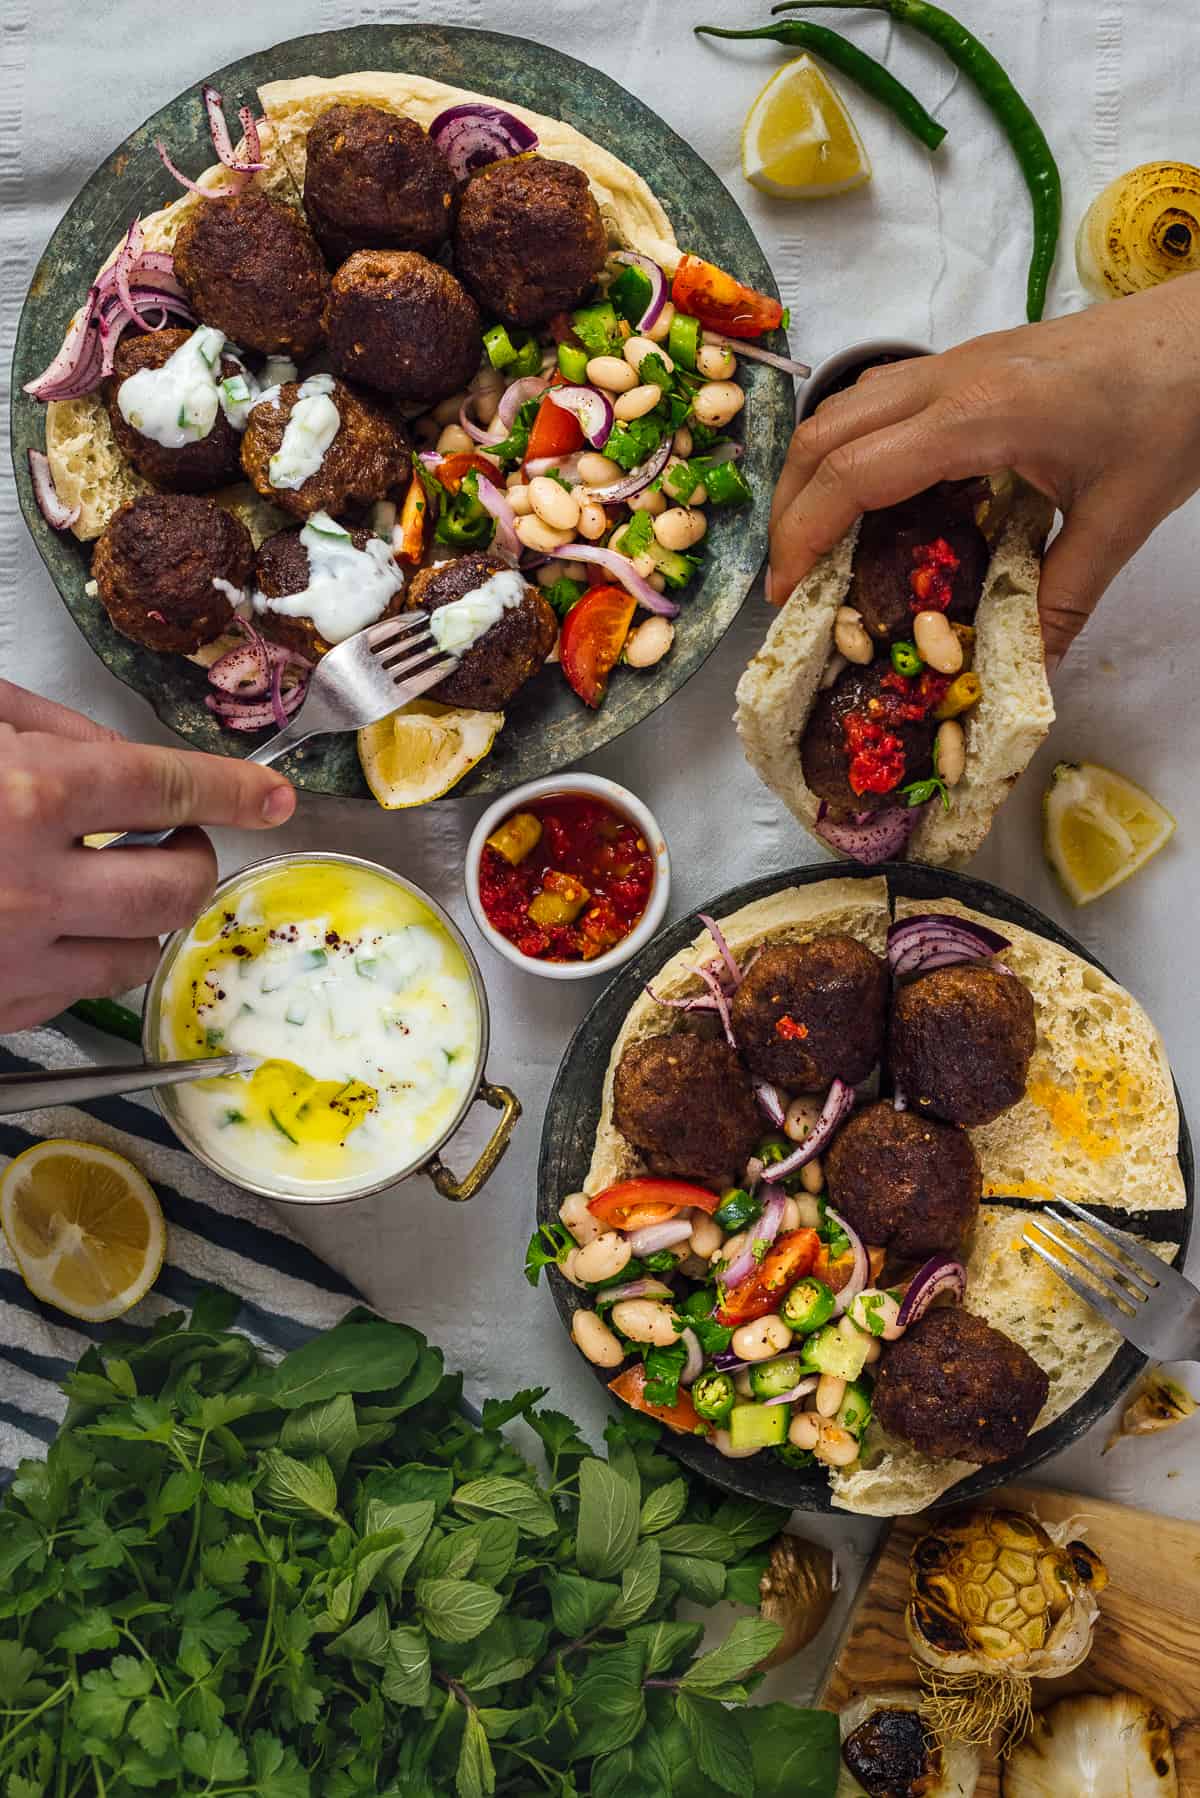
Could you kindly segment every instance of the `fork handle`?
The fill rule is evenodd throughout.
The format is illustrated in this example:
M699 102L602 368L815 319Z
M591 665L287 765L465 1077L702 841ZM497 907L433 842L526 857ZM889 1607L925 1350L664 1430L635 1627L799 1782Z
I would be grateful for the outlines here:
M287 726L248 754L243 760L269 766L317 732L300 727L298 718L290 721ZM178 827L170 827L155 831L126 831L97 846L103 849L128 846L159 846L170 838Z

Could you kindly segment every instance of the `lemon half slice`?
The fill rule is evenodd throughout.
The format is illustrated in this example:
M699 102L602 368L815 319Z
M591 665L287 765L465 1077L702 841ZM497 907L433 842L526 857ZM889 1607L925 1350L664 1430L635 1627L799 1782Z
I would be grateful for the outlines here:
M166 1243L166 1227L159 1202L145 1178L124 1157L97 1145L62 1138L38 1143L12 1160L0 1180L0 1210L4 1231L24 1281L34 1295L74 1317L89 1321L107 1321L126 1312L149 1292L161 1269Z
M1095 763L1058 763L1043 798L1044 849L1048 861L1071 899L1078 905L1087 904L1116 887L1145 865L1168 841L1176 827L1174 818L1141 787L1113 771Z
M870 161L857 130L838 93L810 57L803 56L780 69L758 95L746 119L742 136L742 162L745 178L761 191L784 198L803 199L821 198L847 191L871 179Z
M450 707L424 697L410 702L390 716L358 732L358 751L363 773L376 800L387 810L419 806L446 793L489 752L504 721L504 714Z

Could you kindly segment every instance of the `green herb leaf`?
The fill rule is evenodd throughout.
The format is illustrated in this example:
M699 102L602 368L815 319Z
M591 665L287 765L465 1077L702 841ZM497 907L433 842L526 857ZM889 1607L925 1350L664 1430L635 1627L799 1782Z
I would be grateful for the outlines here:
M631 1630L628 1639L640 1646L644 1655L646 1677L667 1673L684 1657L691 1657L704 1635L704 1624L663 1619Z
M276 1406L289 1411L343 1394L377 1392L401 1383L417 1359L417 1342L408 1330L383 1322L347 1323L314 1338L285 1357L276 1367L257 1381L255 1389Z
M529 1284L536 1287L543 1268L561 1266L570 1252L577 1246L569 1231L561 1224L550 1222L541 1225L532 1233L527 1246L524 1267L525 1276Z
M510 1518L522 1533L535 1537L544 1537L555 1533L558 1526L552 1507L534 1488L522 1481L504 1477L492 1477L471 1482L459 1488L453 1499L454 1507L468 1515L491 1514Z
M841 1760L838 1720L835 1713L799 1709L784 1702L750 1707L740 1713L742 1732L749 1742L756 1798L827 1798L837 1785Z
M200 1495L204 1484L203 1475L197 1469L177 1469L168 1476L151 1500L149 1507L148 1534L153 1537L162 1530L170 1518L190 1510Z
M641 1618L651 1606L658 1594L661 1578L661 1555L657 1541L651 1539L640 1542L622 1572L621 1596L605 1620L607 1628L623 1628Z
M725 1571L721 1562L701 1557L664 1552L662 1560L662 1574L675 1580L686 1597L702 1605L715 1605L724 1594Z
M292 1748L284 1746L276 1736L258 1730L251 1739L251 1758L256 1798L311 1798L311 1784L307 1773Z
M389 1642L389 1621L387 1607L380 1599L370 1612L366 1613L348 1628L330 1640L326 1651L352 1660L383 1664L387 1657Z
M286 1511L310 1511L333 1522L341 1522L337 1507L337 1483L329 1463L322 1455L306 1463L272 1447L261 1456L265 1474L258 1493L269 1506Z
M253 1489L243 1481L222 1481L211 1479L206 1484L205 1496L210 1502L227 1511L246 1520L252 1519L255 1511Z
M443 1641L465 1643L476 1637L494 1620L504 1603L503 1595L477 1583L463 1580L436 1579L418 1581L415 1590L416 1602L429 1633Z
M194 1730L184 1736L181 1753L185 1768L209 1784L236 1782L245 1779L249 1769L248 1758L229 1726L222 1726L214 1736L207 1738Z
M682 1689L714 1697L730 1697L729 1688L755 1669L778 1645L784 1634L780 1625L761 1618L739 1618L720 1647L701 1657L687 1670L681 1682Z
M653 1489L647 1496L642 1505L640 1517L640 1531L644 1535L659 1531L674 1523L682 1514L687 1504L687 1488L683 1478L675 1478Z
M590 1458L581 1464L579 1478L580 1503L576 1537L576 1553L581 1570L598 1578L608 1578L620 1572L633 1554L638 1539L639 1495L634 1486L602 1461Z
M337 1478L341 1478L358 1443L358 1423L354 1402L346 1392L293 1410L285 1417L279 1437L279 1446L288 1453L300 1457L323 1455L329 1462Z
M677 1700L677 1716L687 1735L700 1768L721 1790L742 1798L748 1783L746 1776L749 1748L738 1717L714 1699L696 1696L681 1690Z
M546 1395L550 1388L544 1387L522 1389L509 1400L501 1401L491 1398L485 1400L482 1409L482 1423L485 1430L499 1429L517 1417L525 1417Z
M660 1548L666 1553L702 1557L730 1563L738 1557L738 1547L725 1531L714 1524L682 1524L671 1526L661 1532L658 1539Z
M401 1626L390 1630L385 1655L381 1689L385 1698L401 1706L423 1707L429 1695L431 1680L431 1655L428 1637L423 1629L413 1626Z
M626 1643L619 1647L594 1653L585 1670L576 1682L572 1698L572 1709L580 1732L570 1750L572 1761L610 1752L623 1746L639 1733L645 1720L645 1708L641 1686L643 1671L642 1653L638 1644Z
M486 1732L475 1710L471 1709L467 1713L456 1773L456 1792L459 1798L487 1798L496 1790L494 1765Z
M575 1638L588 1634L606 1618L621 1596L620 1589L611 1582L599 1581L553 1568L546 1576L554 1624L564 1636Z

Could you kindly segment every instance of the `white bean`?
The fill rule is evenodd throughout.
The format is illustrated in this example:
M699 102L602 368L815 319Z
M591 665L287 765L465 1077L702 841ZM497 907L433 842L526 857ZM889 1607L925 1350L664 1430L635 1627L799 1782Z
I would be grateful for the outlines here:
M833 1467L847 1467L858 1459L860 1451L858 1440L849 1432L830 1420L824 1420L819 1427L818 1441L814 1451L816 1458L824 1464Z
M518 516L516 530L517 537L525 547L544 553L552 553L573 540L575 530L560 530L551 528L535 515Z
M848 1316L859 1329L870 1337L892 1342L904 1334L898 1323L899 1303L891 1294L880 1289L868 1287L857 1295L848 1308Z
M934 744L934 765L938 774L948 787L956 786L962 777L965 767L965 738L962 726L956 719L946 719L940 724Z
M697 372L708 380L724 382L732 379L737 369L736 355L727 346L705 343L698 350L696 360Z
M577 1247L570 1250L560 1265L560 1271L565 1279L574 1286L581 1287L585 1284L580 1277L577 1270L576 1263L580 1251Z
M653 556L647 552L643 552L632 558L632 564L636 573L647 579L656 571L657 565Z
M621 422L628 422L643 416L657 406L662 396L662 388L653 382L635 386L616 400L613 409L615 418Z
M624 472L616 462L596 452L586 451L579 454L576 464L579 476L589 487L597 488L606 487L616 482Z
M818 1099L802 1096L791 1100L787 1108L784 1124L784 1132L791 1141L798 1143L804 1140L810 1133L820 1114L821 1104Z
M738 1359L750 1362L764 1360L785 1350L792 1340L792 1331L778 1314L770 1314L765 1317L744 1325L733 1332L730 1347Z
M702 512L685 506L674 506L655 517L653 527L655 537L663 547L673 551L685 551L703 538L707 530L707 522Z
M585 540L594 541L603 536L607 527L607 517L603 507L599 502L585 501L580 508L579 523L578 527L579 533Z
M668 1347L679 1339L679 1332L674 1323L671 1310L667 1305L648 1299L629 1299L617 1302L612 1308L612 1322L620 1333L634 1341Z
M586 1246L605 1233L605 1225L590 1211L587 1195L581 1191L569 1194L560 1206L558 1216L580 1246Z
M668 618L653 614L637 626L627 637L624 650L624 658L629 665L638 668L648 668L660 661L670 651L674 638L674 627ZM706 1257L721 1240L720 1228L702 1215L693 1230L692 1245L695 1252ZM708 1246L697 1247L697 1237Z
M816 1196L824 1190L824 1178L821 1160L818 1156L805 1164L801 1171L800 1178L802 1187L806 1194Z
M664 592L666 587L666 580L663 574L656 572L647 577L648 585L655 591L660 594Z
M925 663L938 673L955 674L961 670L963 663L963 646L944 613L934 610L917 612L913 622L913 635L917 649Z
M834 685L848 664L847 658L837 651L830 658L822 673L819 684L820 689L826 690Z
M655 342L646 336L632 335L623 344L623 357L635 371L640 370L641 363L649 354L655 354L660 358L668 372L672 372L675 366L671 357Z
M518 517L527 516L532 512L532 508L529 484L519 481L507 489L507 498L510 505Z
M472 440L459 424L453 423L443 427L437 440L436 449L443 454L453 454L471 451L474 447Z
M630 497L627 503L632 511L645 511L654 516L663 513L667 508L668 503L665 495L660 488L645 487Z
M440 401L432 410L432 417L437 424L442 425L458 422L460 410L467 398L467 394L460 390Z
M589 359L586 366L587 379L590 384L610 394L625 394L637 385L637 377L634 368L622 356L600 355Z
M548 476L537 476L529 482L529 498L534 513L551 529L573 535L578 524L580 509L579 503L572 494Z
M663 304L657 317L652 326L646 328L644 334L655 343L663 343L669 335L670 327L675 315L675 307L672 301L668 300Z
M569 561L559 559L558 566L560 575L579 583L586 583L589 571L587 565L581 562L573 560Z
M728 1430L721 1427L712 1432L708 1439L713 1447L725 1458L734 1459L748 1458L759 1452L757 1447L749 1447L735 1448Z
M815 1408L819 1415L826 1418L835 1417L845 1396L846 1384L845 1379L826 1373L821 1373L815 1395Z
M607 1230L581 1248L576 1265L579 1277L590 1284L608 1280L621 1272L630 1260L632 1253L628 1239L617 1231Z
M682 459L687 459L692 455L694 447L693 432L685 425L680 427L674 434L672 446L674 454Z
M692 486L683 503L693 507L707 503L707 489L702 481L698 481ZM665 477L674 469L684 467L684 458L673 454L669 459L663 472ZM675 489L674 482L668 482L664 477L664 488L674 493Z
M853 608L842 605L836 614L834 628L834 641L837 651L849 662L859 665L868 665L874 658L874 644L862 621L861 614Z
M882 1343L876 1339L872 1339L868 1342L866 1357L864 1365L870 1365L879 1360L882 1354Z
M815 1196L803 1192L795 1196L798 1212L798 1222L796 1227L817 1228L821 1221L820 1210Z
M819 1436L820 1418L812 1412L801 1412L793 1415L788 1434L789 1442L798 1449L812 1451L816 1446Z
M723 1246L712 1259L722 1259L726 1267L731 1266L748 1244L749 1236L749 1231L742 1231L727 1238Z
M736 382L725 380L707 383L698 389L692 401L692 412L699 422L710 428L720 428L730 423L745 403L745 395L742 389Z
M750 1399L754 1398L754 1391L750 1376L750 1370L746 1367L737 1371L733 1377L735 1391L739 1397Z
M800 1208L795 1198L789 1195L785 1200L779 1228L780 1234L792 1231L800 1227L801 1218L800 1213Z
M625 1357L621 1343L596 1312L580 1309L575 1311L572 1321L571 1332L574 1341L588 1359L596 1365L611 1367L618 1366Z

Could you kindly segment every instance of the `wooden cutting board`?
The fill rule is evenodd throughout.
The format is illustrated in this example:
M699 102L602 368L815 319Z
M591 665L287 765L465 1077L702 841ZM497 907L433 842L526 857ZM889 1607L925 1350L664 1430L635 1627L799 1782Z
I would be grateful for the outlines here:
M1069 1692L1108 1690L1122 1685L1140 1692L1156 1703L1172 1721L1181 1794L1200 1795L1200 1524L1172 1519L1049 1488L1012 1486L989 1495L986 1503L1032 1513L1045 1524L1075 1519L1077 1531L1107 1563L1111 1582L1101 1596L1092 1656L1076 1673L1056 1682L1036 1682L1035 1709ZM874 1688L918 1684L904 1632L903 1614L908 1592L908 1554L930 1519L897 1519L867 1571L820 1696L821 1705L836 1710ZM988 1759L977 1789L977 1798L999 1798L998 1765Z

